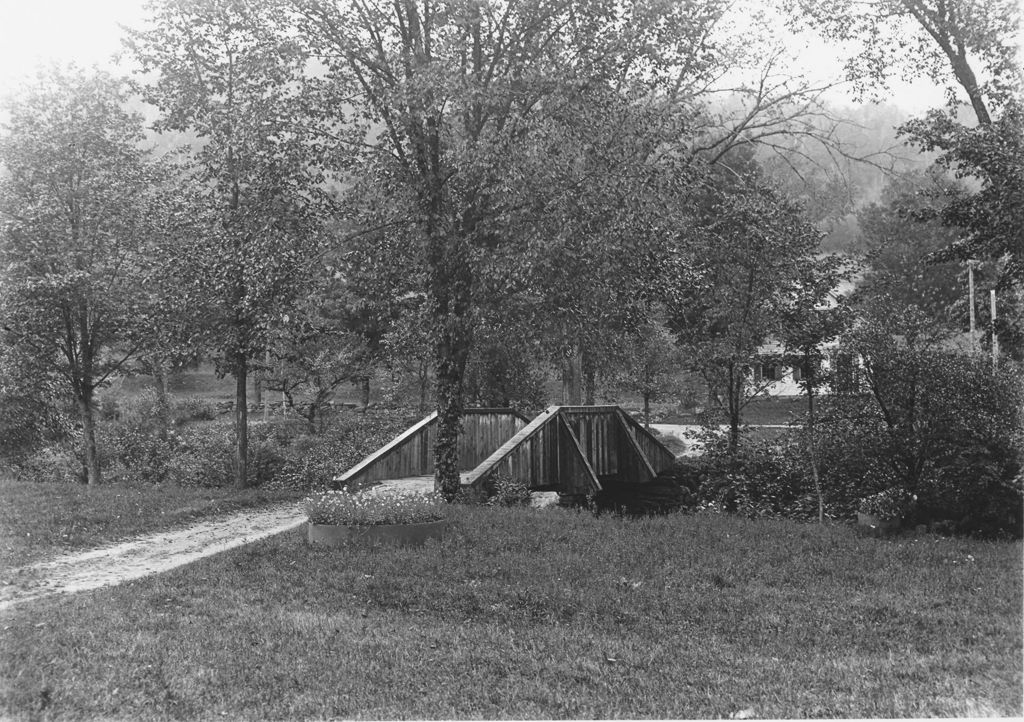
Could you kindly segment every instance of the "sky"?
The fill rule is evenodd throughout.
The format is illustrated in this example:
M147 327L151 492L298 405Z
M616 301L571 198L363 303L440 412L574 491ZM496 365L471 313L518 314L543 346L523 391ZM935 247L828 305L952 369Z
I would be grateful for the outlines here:
M5 95L33 72L38 63L75 61L82 65L97 64L101 67L110 67L110 56L121 49L119 22L133 27L141 24L145 16L144 0L0 0L0 95ZM905 110L916 113L943 103L941 94L926 83L914 87L902 86L894 89L893 96ZM840 67L826 44L813 41L800 57L805 66L818 72L832 67L837 75Z
M111 55L119 50L121 33L118 23L138 24L144 15L141 0L0 0L0 94L8 94L26 75L31 76L37 63L77 61L81 64L107 66Z

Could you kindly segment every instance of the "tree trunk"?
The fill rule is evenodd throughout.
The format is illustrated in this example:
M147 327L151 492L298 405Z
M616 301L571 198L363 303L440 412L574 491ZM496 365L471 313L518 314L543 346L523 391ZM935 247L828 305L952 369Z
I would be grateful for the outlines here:
M564 357L562 367L562 405L577 406L582 404L582 383L581 354L578 349L574 349L571 355Z
M78 400L79 411L83 427L83 452L85 472L85 482L90 485L99 485L102 481L101 471L95 437L95 424L93 410L93 390L83 390Z
M735 364L730 364L729 368L728 391L729 435L729 453L735 453L739 445L743 387L744 379L741 371L738 375Z
M244 353L238 352L236 356L235 369L236 387L235 402L235 435L236 447L235 470L235 486L240 489L248 486L247 463L248 444L247 431L247 378L248 364Z
M807 383L808 405L808 439L811 473L818 501L818 516L819 524L824 524L824 504L816 448L815 425L814 387L813 378L809 377ZM807 367L810 372L811 365L808 361Z
M471 313L472 305L472 270L470 261L468 240L456 233L431 238L431 280L430 287L433 300L436 406L438 414L436 443L434 449L435 473L435 488L448 501L453 500L460 490L461 483L458 442L461 431L461 419L463 411L463 384L472 341Z
M360 398L363 412L367 411L370 401L370 393L371 389L370 378L368 375L360 379Z
M168 395L168 385L166 369L162 362L156 362L154 365L154 372L153 374L155 391L157 395L158 419L159 423L158 432L158 438L163 442L167 441L170 422L170 407Z
M424 358L419 364L417 374L417 378L419 385L419 406L418 411L421 416L426 413L428 397L429 373L429 364Z
M584 404L591 405L595 405L596 385L596 371L591 354L584 352L582 355L582 360L581 364L583 388Z
M462 375L455 369L456 363L448 363L446 369L438 371L436 385L438 397L438 405L437 438L434 451L435 473L435 489L441 493L446 500L452 500L460 490L461 478L459 465L458 442L461 431L462 403Z
M643 393L644 411L644 419L645 429L650 430L650 393Z
M317 418L317 411L318 405L315 401L311 402L305 415L308 426L308 430L311 435L316 434L317 430L316 422Z

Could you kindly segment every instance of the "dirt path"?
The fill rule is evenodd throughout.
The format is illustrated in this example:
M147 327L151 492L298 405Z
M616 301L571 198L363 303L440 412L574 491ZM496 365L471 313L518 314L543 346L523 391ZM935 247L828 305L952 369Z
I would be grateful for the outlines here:
M300 503L289 503L264 509L244 511L200 522L183 529L152 534L128 541L59 557L12 570L0 590L0 613L26 602L59 594L67 594L110 586L173 569L214 554L297 528L306 521ZM365 492L370 495L393 487L411 491L429 491L432 487L432 479L424 478L415 480L402 480L398 483L386 482Z

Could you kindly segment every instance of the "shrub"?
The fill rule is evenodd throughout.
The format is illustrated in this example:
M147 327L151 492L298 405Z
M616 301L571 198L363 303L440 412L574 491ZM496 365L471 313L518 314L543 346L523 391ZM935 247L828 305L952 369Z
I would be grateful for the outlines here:
M18 467L20 476L30 481L63 483L82 483L85 479L84 463L72 442L48 446L38 450L26 457Z
M235 448L233 431L229 425L204 425L195 427L186 427L175 434L181 441L182 453L176 454L172 462L176 483L185 486L208 487L222 487L231 485L234 480L234 460Z
M173 464L177 483L187 486L214 487L224 487L234 484L236 448L233 428L228 425L204 425L200 427L187 427L176 435L180 442ZM248 483L252 486L272 486L272 481L278 478L286 467L287 451L273 436L273 430L262 424L252 424L250 428L247 459Z
M171 479L173 468L172 460L176 450L177 440L172 434L166 439L161 439L157 433L144 430L138 427L122 424L116 424L111 427L101 426L98 435L98 445L101 461L105 468L107 479L130 483L162 483Z
M738 513L748 517L786 517L803 520L816 519L818 511L817 495L808 473L801 438L796 432L777 440L754 442L742 438L736 449L729 450L727 439L720 436L703 440L705 451L703 456L694 458L684 467L689 484L699 481L695 501L699 508ZM826 505L826 514L832 516L836 512Z
M492 475L489 480L487 505L496 506L529 506L531 498L531 492L525 483L504 472L499 472Z
M864 498L860 502L858 509L859 513L875 516L881 519L901 519L909 512L917 497L904 489L897 487L893 487Z
M425 523L445 519L447 514L447 506L439 495L434 493L422 494L388 490L373 494L363 492L353 493L346 490L326 490L310 496L303 503L310 523L315 524L369 526L391 524Z
M860 496L898 486L919 497L910 519L917 524L945 522L957 531L985 536L1021 535L1024 496L1017 480L1021 472L1019 440L1024 393L1020 381L1021 369L1004 359L1001 368L994 371L989 358L954 352L915 309L889 310L884 323L870 317L863 327L844 341L843 352L862 358L861 382L827 399L821 424L826 429L822 469L830 487L843 489L847 496L856 488Z
M179 425L187 421L210 421L217 418L217 409L211 400L192 396L177 401L173 404L172 413L174 423Z
M305 491L334 487L334 480L365 457L385 444L408 425L409 419L399 412L384 410L378 410L371 413L350 413L338 415L319 435L303 435L296 438L285 450L285 458L275 478L269 482L270 487Z
M112 393L104 393L97 408L99 421L112 421L120 418L120 404L118 399Z
M466 486L459 489L454 498L452 503L470 506L483 506L488 504L490 498L486 491L475 486Z
M74 414L65 408L58 385L53 379L42 375L34 376L24 373L22 369L4 367L4 363L9 360L0 355L0 458L17 464L48 445L64 442L73 437L76 424Z

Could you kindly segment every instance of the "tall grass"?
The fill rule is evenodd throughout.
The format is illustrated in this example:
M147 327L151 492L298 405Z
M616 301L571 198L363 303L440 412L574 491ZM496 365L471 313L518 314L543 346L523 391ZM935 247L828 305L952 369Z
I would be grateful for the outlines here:
M19 608L0 631L0 714L27 715L34 709L57 718L568 718L599 717L714 718L744 712L761 717L902 717L1021 714L1021 545L928 537L890 541L857 537L850 529L704 515L628 520L560 510L496 509L454 508L451 534L420 549L311 549L298 533L288 534L122 587Z

